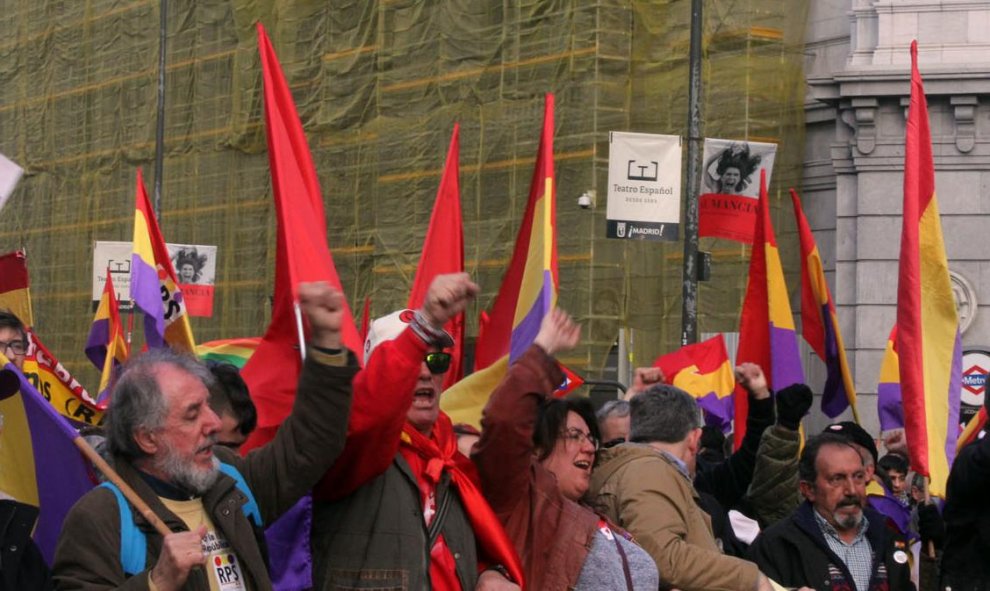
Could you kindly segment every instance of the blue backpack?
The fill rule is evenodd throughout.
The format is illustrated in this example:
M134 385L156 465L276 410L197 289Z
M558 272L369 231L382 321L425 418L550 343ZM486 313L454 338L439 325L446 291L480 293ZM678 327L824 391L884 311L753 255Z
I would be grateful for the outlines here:
M110 482L105 482L99 485L110 490L116 495L120 517L121 529L120 559L125 575L132 576L144 571L147 559L147 542L145 533L137 527L129 504L122 492L117 486ZM219 467L220 471L234 479L236 487L249 501L241 507L245 516L260 528L263 524L259 507L250 489L240 472L232 465L220 463Z

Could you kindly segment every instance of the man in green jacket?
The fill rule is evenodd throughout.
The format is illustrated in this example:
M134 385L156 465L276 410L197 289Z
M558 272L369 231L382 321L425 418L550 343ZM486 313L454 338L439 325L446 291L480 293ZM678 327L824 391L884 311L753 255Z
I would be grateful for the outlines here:
M116 471L173 533L163 536L112 487L100 486L85 495L68 514L57 548L54 569L56 585L59 590L150 589L161 591L264 591L273 588L267 570L262 528L292 506L323 474L343 448L351 399L351 381L358 368L354 354L342 348L340 332L344 310L343 295L324 283L301 285L300 305L309 322L311 336L292 414L281 426L274 440L243 458L216 444L221 421L208 405L208 387L213 379L206 367L193 358L164 349L153 350L130 361L115 386L108 416L107 443Z

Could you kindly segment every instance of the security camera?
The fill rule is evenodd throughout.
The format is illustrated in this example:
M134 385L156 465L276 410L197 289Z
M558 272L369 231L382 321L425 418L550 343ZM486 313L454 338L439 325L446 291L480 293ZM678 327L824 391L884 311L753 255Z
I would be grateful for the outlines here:
M588 209L594 207L594 202L595 194L593 190L582 193L578 198L578 205L583 209Z

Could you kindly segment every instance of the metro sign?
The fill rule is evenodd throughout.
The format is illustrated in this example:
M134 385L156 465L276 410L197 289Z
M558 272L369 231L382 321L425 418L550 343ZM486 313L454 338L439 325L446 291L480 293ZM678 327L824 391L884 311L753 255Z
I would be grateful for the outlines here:
M988 377L986 369L978 365L974 365L964 371L962 378L962 385L968 391L977 396L984 394L986 387Z

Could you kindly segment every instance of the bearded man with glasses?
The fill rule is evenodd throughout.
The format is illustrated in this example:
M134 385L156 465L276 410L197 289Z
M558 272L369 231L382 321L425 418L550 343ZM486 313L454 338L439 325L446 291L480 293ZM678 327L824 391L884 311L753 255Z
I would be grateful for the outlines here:
M450 354L444 351L455 343L442 327L467 306L479 290L465 273L438 276L431 284L421 310L400 310L371 323L365 344L365 368L354 378L355 398L344 452L314 492L314 516L311 540L314 560L314 588L318 590L353 589L516 590L521 568L503 529L476 485L475 467L458 450L450 418L439 410L439 402L444 376L450 365Z

